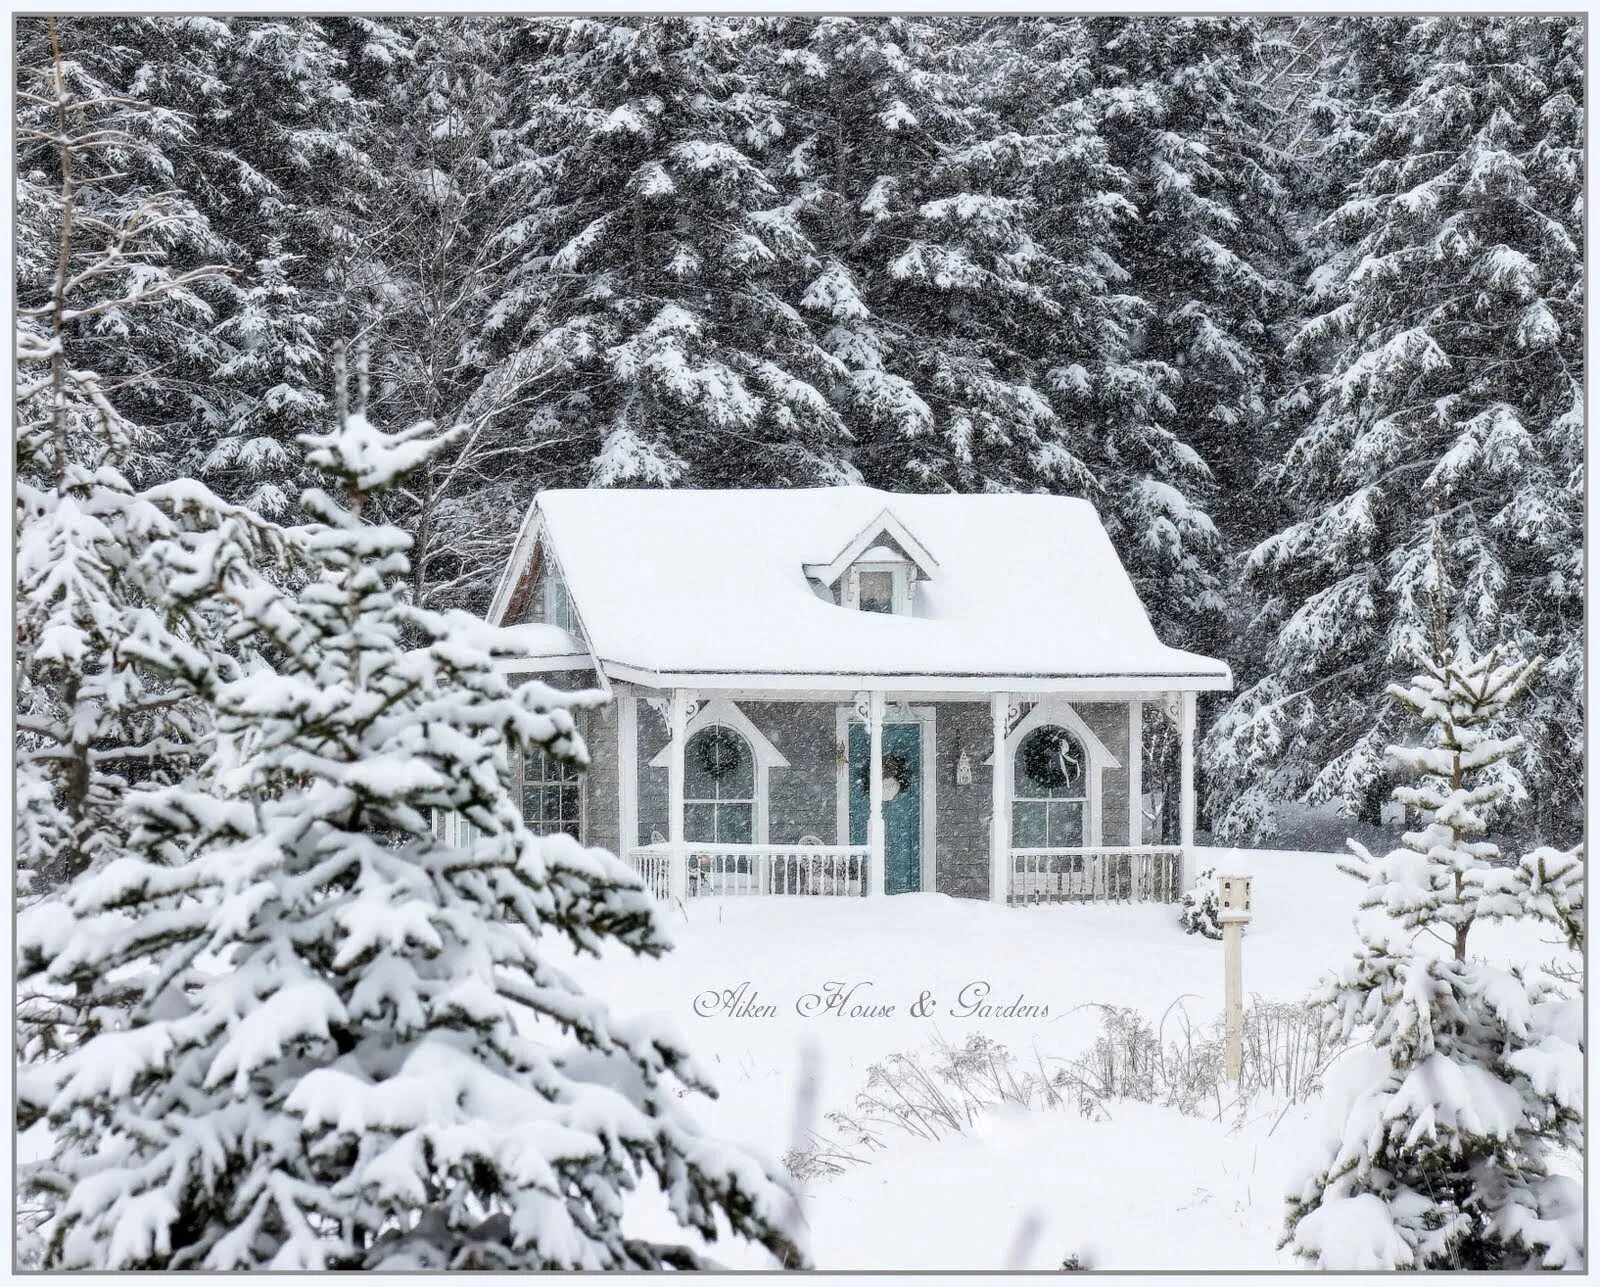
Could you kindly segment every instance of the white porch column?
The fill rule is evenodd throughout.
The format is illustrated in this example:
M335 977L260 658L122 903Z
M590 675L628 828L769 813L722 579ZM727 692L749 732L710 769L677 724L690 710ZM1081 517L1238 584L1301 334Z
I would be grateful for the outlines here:
M886 839L883 815L883 784L882 775L885 699L883 691L873 690L869 692L868 711L869 735L869 819L868 826L870 895L879 896L886 894Z
M670 848L669 869L669 887L672 898L686 900L688 896L687 860L684 831L684 765L687 713L690 695L685 689L673 689L669 704L668 732L669 736L668 779L668 836Z
M1140 847L1143 841L1142 810L1142 698L1136 698L1129 701L1128 722L1128 792L1129 796L1128 843L1131 847Z
M992 764L990 897L993 902L1005 904L1009 893L1010 843L1009 793L1010 775L1005 745L1010 699L1009 693L994 693L991 698L991 716L993 749Z
M1181 757L1180 766L1180 891L1187 890L1193 879L1194 857L1195 804L1194 741L1196 722L1196 695L1193 691L1182 694L1181 703L1180 730Z
M637 696L630 687L618 693L618 763L619 855L626 860L629 852L639 845L637 795L638 770L637 759Z

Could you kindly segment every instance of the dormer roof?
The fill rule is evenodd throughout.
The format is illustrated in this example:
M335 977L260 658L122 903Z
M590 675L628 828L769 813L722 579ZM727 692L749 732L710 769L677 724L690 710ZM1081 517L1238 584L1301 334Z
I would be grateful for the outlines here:
M834 586L849 568L858 562L905 561L911 563L921 579L932 580L937 576L938 564L931 554L887 506L859 531L828 562L811 562L804 565L805 574L830 587ZM892 545L882 544L887 539Z

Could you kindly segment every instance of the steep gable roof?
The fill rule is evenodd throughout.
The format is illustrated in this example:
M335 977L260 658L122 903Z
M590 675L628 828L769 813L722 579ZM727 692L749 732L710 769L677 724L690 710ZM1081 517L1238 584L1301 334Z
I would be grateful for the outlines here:
M696 683L708 687L761 680L769 687L834 686L877 678L932 687L984 687L990 679L1086 681L1078 687L1223 689L1232 683L1225 663L1161 644L1093 508L1081 500L1024 494L900 495L859 486L815 489L683 490L606 489L554 490L540 494L497 595L495 611L502 613L530 555L535 530L551 543L597 661L611 677L649 684ZM932 578L918 583L914 616L865 613L821 599L809 577L819 550L849 551L879 541L886 511L902 532L889 534L915 560L926 559Z

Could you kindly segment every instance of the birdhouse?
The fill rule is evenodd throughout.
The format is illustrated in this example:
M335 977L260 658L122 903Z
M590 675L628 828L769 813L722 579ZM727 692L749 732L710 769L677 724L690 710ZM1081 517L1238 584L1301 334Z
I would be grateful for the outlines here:
M1219 909L1219 919L1225 922L1247 923L1251 918L1251 891L1252 877L1245 875L1227 875L1218 877Z

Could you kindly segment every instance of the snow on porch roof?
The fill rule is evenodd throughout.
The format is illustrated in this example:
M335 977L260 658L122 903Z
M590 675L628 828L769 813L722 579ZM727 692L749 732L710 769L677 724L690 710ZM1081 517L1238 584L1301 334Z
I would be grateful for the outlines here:
M712 687L717 677L765 678L793 687L801 679L925 679L974 678L1111 680L1182 690L1231 686L1225 663L1162 645L1092 506L1081 500L1023 494L907 495L860 487L810 489L690 490L594 489L543 491L534 503L590 646L609 676L646 683L693 677ZM837 606L818 596L804 568L822 550L841 548L886 509L939 559L936 575L918 586L915 616L893 616Z

